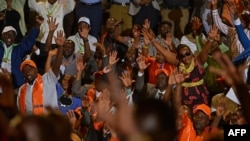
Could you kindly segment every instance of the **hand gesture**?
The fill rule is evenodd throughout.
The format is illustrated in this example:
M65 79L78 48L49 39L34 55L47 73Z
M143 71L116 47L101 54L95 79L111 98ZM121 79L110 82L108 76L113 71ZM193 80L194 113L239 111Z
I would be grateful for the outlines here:
M74 129L76 124L77 119L76 118L75 114L73 110L69 110L66 114L68 118L72 128Z
M237 7L234 0L227 0L227 5L230 11L233 15L235 19L239 17L239 13L238 12Z
M192 23L192 30L196 30L194 31L200 30L202 24L199 18L195 16L194 16L191 21Z
M227 83L228 84L232 86L236 84L242 84L244 83L243 76L243 72L245 68L245 64L237 68L232 63L230 59L228 56L219 52L215 52L213 56L214 59L218 62L221 67L221 69L217 68L211 66L209 69L212 72L223 77Z
M151 63L146 64L145 59L146 58L142 55L141 55L136 59L140 72L144 72L145 68L146 70L150 64Z
M169 46L173 45L172 44L172 37L171 33L167 32L166 34L165 43Z
M104 89L102 92L101 96L100 96L96 105L96 109L98 114L97 113L97 117L105 121L108 117L111 106L109 105L111 104L110 97L110 91L108 89Z
M214 40L215 40L218 34L218 30L217 26L213 25L208 34L208 38Z
M170 85L181 84L185 79L184 74L182 73L176 69L170 74L168 84Z
M57 37L54 37L57 45L61 47L63 46L65 41L65 37L63 31L61 30L57 32Z
M223 115L225 112L225 99L222 99L218 104L216 108L216 115L219 116L223 116Z
M124 70L126 71L123 71L122 76L119 76L119 77L122 81L124 86L127 88L131 87L132 83L133 83L136 81L131 79L131 75L129 71L128 70Z
M143 28L147 29L148 31L150 28L150 21L147 17L144 21Z
M50 17L49 16L47 22L49 27L49 31L55 31L58 26L58 22L56 25L56 18Z
M44 18L42 16L38 15L36 15L35 20L40 26L44 21Z
M76 66L77 72L81 72L85 69L86 65L86 63L84 63L83 58L82 56L78 56L76 60Z
M85 28L81 26L78 30L78 32L81 38L86 39L87 39L90 29L91 28Z
M117 51L113 51L110 53L109 60L109 66L111 66L115 64L119 61L119 58L117 58Z
M58 49L56 48L51 50L50 50L48 54L50 56L55 56L57 53Z
M104 45L98 42L97 42L93 44L94 46L98 47L101 51L102 53L106 52L106 49Z

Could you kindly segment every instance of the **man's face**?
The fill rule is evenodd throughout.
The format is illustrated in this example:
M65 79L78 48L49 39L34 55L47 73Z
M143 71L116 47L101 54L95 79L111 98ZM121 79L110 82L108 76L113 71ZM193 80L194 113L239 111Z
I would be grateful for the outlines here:
M26 81L28 81L28 83L33 84L33 83L36 78L38 74L37 69L29 65L25 65L23 68L22 72L24 76Z
M194 128L197 130L204 130L204 128L208 125L209 121L209 117L203 112L200 110L198 110L198 111L194 113L193 120Z
M114 32L116 20L113 18L109 18L106 22L106 28L107 32L112 33Z
M75 47L74 42L70 40L66 40L63 47L63 56L65 57L69 57L74 53Z
M161 89L165 89L167 86L168 78L163 72L159 74L158 74L156 78L156 84L157 88Z
M4 43L8 46L9 46L15 42L16 37L16 33L15 32L11 30L11 31L6 32L2 34L2 39Z
M169 25L165 24L164 24L162 25L161 25L160 29L160 33L163 38L166 38L166 34L171 32L171 27Z

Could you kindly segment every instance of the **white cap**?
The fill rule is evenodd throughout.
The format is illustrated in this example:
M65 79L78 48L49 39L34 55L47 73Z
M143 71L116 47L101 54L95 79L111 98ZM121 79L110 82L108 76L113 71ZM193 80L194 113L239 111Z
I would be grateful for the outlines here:
M78 21L78 23L83 22L88 23L86 24L90 25L90 21L89 18L85 17L81 17Z
M5 26L3 30L2 29L2 34L12 30L13 31L17 34L17 33L16 29L12 26Z

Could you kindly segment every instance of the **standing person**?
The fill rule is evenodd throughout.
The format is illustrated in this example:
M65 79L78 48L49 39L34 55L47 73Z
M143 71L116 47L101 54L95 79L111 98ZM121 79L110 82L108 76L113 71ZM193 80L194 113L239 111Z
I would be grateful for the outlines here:
M16 29L17 33L16 41L14 42L20 42L23 37L23 35L20 29L20 25L19 25L21 18L21 17L18 11L12 8L11 3L12 5L12 0L5 0L7 4L7 8L1 11L0 12L0 33L3 30L4 26L12 26Z
M184 34L185 27L189 21L191 4L190 0L184 0L186 1L180 0L163 0L162 7L161 11L162 21L170 21L173 26L173 29L171 33L175 36L180 39L182 34L183 36Z
M128 14L129 7L130 3L130 0L111 0L111 3L110 1L111 6L109 10L110 16L108 17L112 17L118 20L118 21L122 21L122 23L120 27L119 32L120 34L123 33L125 34L128 33L128 30L131 29L132 25L132 16Z
M150 27L157 35L158 27L158 23L160 19L160 7L158 1L154 0L133 0L130 2L129 13L131 16L132 14L132 23L133 25L138 24L144 24L144 20L147 19L149 19L150 23Z
M63 30L64 32L63 25L63 21L64 15L68 14L69 13L74 10L75 5L75 1L73 0L68 0L66 4L66 1L65 0L63 4L62 1L56 0L46 0L45 2L41 1L42 2L36 2L36 0L29 0L28 3L30 8L35 11L39 14L47 21L49 17L51 17L56 18L58 25L58 26L54 34L55 37L57 31ZM37 40L38 40L37 45L41 52L39 56L33 57L31 58L36 62L38 69L39 73L43 74L48 51L44 49L44 48L49 31L49 27L46 21L41 26L41 31ZM55 48L55 41L53 38L52 42L53 46L52 48Z
M19 110L21 114L33 114L37 115L44 114L46 110L44 107L49 106L53 108L57 108L58 106L56 84L58 81L58 77L60 73L60 66L62 59L63 45L65 40L63 35L63 31L61 31L57 33L56 42L58 46L58 50L55 62L52 67L49 71L42 75L39 74L35 63L31 60L27 60L23 61L20 67L25 79L26 79L26 83L21 86L18 93L17 100L17 105Z
M76 5L75 10L76 18L77 22L81 17L87 17L89 18L92 25L91 24L91 29L90 34L97 38L98 39L100 37L102 21L103 12L102 11L102 0L79 0Z
M23 57L29 53L32 49L38 35L40 26L42 24L43 20L39 19L38 15L36 18L36 22L37 22L36 26L32 28L26 38L23 40L18 44L14 44L14 42L16 38L17 33L15 28L11 26L7 26L3 29L1 37L0 48L0 60L1 68L4 68L11 72L12 76L12 82L14 86L14 88L19 88L24 82L23 76L20 70L19 69L20 64L22 63Z

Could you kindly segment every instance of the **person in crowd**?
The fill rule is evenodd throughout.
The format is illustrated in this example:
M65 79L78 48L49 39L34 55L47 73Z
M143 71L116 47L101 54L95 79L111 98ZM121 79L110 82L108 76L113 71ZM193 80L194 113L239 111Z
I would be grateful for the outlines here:
M203 103L208 104L209 104L211 98L205 84L203 79L204 75L204 69L202 65L206 62L208 55L208 53L216 35L217 35L218 29L217 27L214 27L210 30L208 40L204 46L203 46L201 51L198 55L194 55L189 47L189 46L182 44L177 47L177 54L175 54L169 51L166 51L153 37L149 32L145 30L143 34L145 38L149 39L152 43L157 49L159 51L163 54L166 59L166 61L174 65L177 65L177 69L185 74L185 83L182 84L183 92L182 100L183 104L187 105L191 110L193 109L195 105Z
M119 31L119 34L128 34L128 31L131 29L132 25L132 16L128 14L130 2L129 0L112 0L109 2L110 8L109 10L108 8L109 13L109 17L112 17L118 20L118 21L122 21Z
M8 1L4 0L0 2L0 11L8 10L7 9L7 4L10 3L11 5L12 10L10 12L13 10L16 10L20 16L19 22L18 22L20 29L20 35L25 36L27 33L27 24L25 17L26 15L24 11L25 11L25 8L26 0L14 0ZM10 21L15 21L17 20L12 18L14 17L10 18L13 19ZM29 29L33 27L33 25L31 25ZM16 22L15 25L17 24ZM31 20L30 22L32 22Z
M64 4L62 0L49 0L37 2L36 0L29 0L28 3L30 9L36 12L41 16L43 17L45 21L52 17L55 19L58 26L54 35L55 36L57 31L63 30L64 32L63 25L63 20L64 16L72 11L74 11L73 10L75 6L75 1L73 0L68 0L66 4L64 0ZM44 46L45 46L46 40L49 33L49 26L47 22L44 22L41 26L41 31L38 37L37 42L37 46L41 51L40 55L36 56L32 56L32 60L34 60L37 65L39 73L42 74L44 73L45 64L47 57L48 51L50 50L46 50ZM54 39L52 39L52 44L53 44L52 48L54 48L56 47L56 43Z
M24 79L22 73L19 68L23 60L23 59L32 49L37 37L38 37L40 26L43 22L43 19L40 19L39 16L36 16L36 24L30 31L26 38L19 43L15 45L15 41L17 34L17 32L15 28L11 26L5 26L2 32L2 33L1 37L2 41L0 44L0 48L1 68L4 68L11 72L12 76L12 82L14 86L15 89L19 88L24 82Z
M118 52L118 56L119 56L121 62L125 57L125 55L127 51L128 47L127 45L122 43L117 40L116 40L115 36L116 32L118 32L116 28L119 28L116 26L123 26L119 23L120 21L115 18L111 17L106 20L105 29L105 31L101 38L101 42L104 46L106 49L108 55L111 51L117 50L116 51ZM129 30L131 28L130 26Z
M103 18L103 13L102 0L78 0L77 4L76 2L75 11L76 19L78 22L80 18L83 17L88 17L91 24L91 27L90 34L96 38L99 39L99 38L101 34L101 29Z
M202 48L206 41L206 36L202 33L203 29L202 23L200 18L197 17L193 17L190 23L189 22L190 27L189 28L191 31L181 37L181 44L186 44L191 49L192 53L196 55L197 54L201 51L201 47Z
M158 32L158 27L157 29L158 23L159 21L160 23L160 9L159 2L154 0L133 0L130 2L129 13L131 16L132 14L132 25L139 24L144 24L144 20L147 19L149 19L150 23L150 27L156 35Z
M159 26L159 33L156 37L156 41L157 39L163 47L164 46L167 50L173 51L171 52L176 52L176 47L180 44L180 40L178 38L174 37L172 33L171 32L172 25L171 22L167 21L162 21ZM151 46L150 45L148 50L149 54L149 55L155 57L157 53L157 51L155 47ZM170 46L167 44L170 39L172 40Z
M12 0L6 0L7 6L7 8L1 11L0 12L0 32L2 31L5 26L12 26L16 29L17 33L16 40L15 42L20 42L23 37L23 35L21 31L19 23L20 23L21 17L19 13L19 12L12 8L11 3L12 5Z
M46 109L45 108L46 106L50 106L53 108L58 108L58 102L57 97L56 84L58 81L58 77L60 73L60 66L62 59L62 53L64 42L65 40L63 35L63 31L61 31L57 33L56 41L58 46L58 50L55 62L49 71L42 75L39 74L35 63L31 60L25 60L21 63L20 68L23 74L26 81L20 88L18 93L17 100L17 105L19 110L21 114L33 114L37 115L46 113Z
M191 6L191 1L185 1L177 0L175 1L163 0L163 2L161 5L161 11L162 21L170 21L172 25L173 29L172 31L171 29L171 34L180 39L184 34L185 28L188 23L190 18Z

